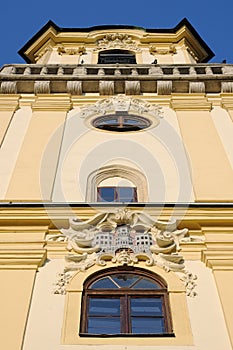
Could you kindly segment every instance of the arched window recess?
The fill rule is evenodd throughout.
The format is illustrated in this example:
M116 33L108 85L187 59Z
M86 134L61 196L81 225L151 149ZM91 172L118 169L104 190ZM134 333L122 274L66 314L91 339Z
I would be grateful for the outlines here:
M134 168L128 166L115 164L116 165L111 165L100 168L92 172L89 176L87 181L87 185L86 202L93 202L102 201L111 202L148 202L148 195L147 180L144 174L138 170ZM117 178L124 179L127 181L131 182L131 185L120 188L116 186L114 181L111 184L111 179ZM106 200L108 196L111 199L106 201L102 195L102 191L105 191ZM103 182L106 180L109 180L107 184ZM104 187L106 188L104 190L100 189ZM105 200L101 200L102 197Z
M130 51L126 50L118 49L110 49L112 50L108 50L100 51L99 53L98 60L98 64L136 64L136 58L134 53Z
M172 332L172 326L168 296L167 286L163 280L159 276L142 269L117 267L119 268L106 269L91 276L84 284L82 299L82 307L80 327L80 336L141 336L158 337L175 336Z

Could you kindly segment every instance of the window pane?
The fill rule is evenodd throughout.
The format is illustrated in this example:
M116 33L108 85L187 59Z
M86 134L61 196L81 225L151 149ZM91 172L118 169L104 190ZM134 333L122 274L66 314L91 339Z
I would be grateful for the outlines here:
M109 318L111 317L105 318L89 317L88 322L88 333L95 334L120 334L121 331L120 318Z
M120 299L112 298L90 298L89 301L89 310L88 314L90 315L101 316L119 316L120 314Z
M141 278L143 279L141 279L131 288L134 289L160 289L160 286L157 285L156 282L151 281L147 279Z
M126 273L122 274L116 275L111 276L114 281L118 284L120 288L124 287L125 288L130 288L130 287L139 277L137 275L129 274L125 274Z
M90 289L106 289L104 288L108 289L110 288L113 289L117 289L117 286L113 283L109 277L105 277L105 278L99 280L95 282L91 285Z
M131 298L130 305L131 303L131 315L134 316L162 316L162 302L161 298Z
M164 333L165 331L163 318L145 318L139 317L141 318L136 317L132 317L131 321L132 323L132 333L135 334L149 334Z
M136 190L132 187L119 187L117 188L118 194L118 201L123 202L133 202L134 200L134 190Z
M103 202L105 201L110 202L114 202L114 198L115 188L113 187L100 187L98 190L98 195L99 193L98 200L99 201Z

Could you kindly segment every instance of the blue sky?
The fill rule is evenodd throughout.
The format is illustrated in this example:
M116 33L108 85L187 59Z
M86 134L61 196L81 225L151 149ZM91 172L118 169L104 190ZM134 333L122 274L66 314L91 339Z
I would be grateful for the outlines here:
M24 63L23 59L16 52L50 19L61 27L86 27L105 24L125 24L139 26L146 28L172 28L182 19L186 17L191 23L203 39L216 55L210 62L222 62L223 58L229 63L233 63L233 29L232 22L233 0L212 1L204 0L187 1L181 0L143 0L139 1L135 0L118 0L112 1L108 0L69 0L63 1L45 0L33 1L29 0L15 1L4 0L1 4L0 11L1 16L0 25L0 65L12 63Z

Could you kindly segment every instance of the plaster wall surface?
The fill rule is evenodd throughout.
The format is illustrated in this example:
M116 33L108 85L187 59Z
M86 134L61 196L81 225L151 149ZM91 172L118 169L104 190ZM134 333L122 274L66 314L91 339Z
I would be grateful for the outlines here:
M233 131L233 124L230 116L228 112L224 109L219 106L216 106L212 109L211 113L213 120L215 126L222 143L224 149L230 163L233 169L233 149L232 145L233 145L232 139Z
M32 111L30 106L23 106L15 112L10 123L4 139L0 149L0 173L1 177L0 196L1 200L5 198L11 177L14 171L16 162L20 152L32 115Z
M193 196L192 183L189 170L189 160L186 155L182 140L180 134L175 112L168 107L163 107L163 116L159 125L146 131L126 133L116 133L100 131L92 127L88 126L84 119L80 117L79 108L75 109L69 112L65 129L60 157L52 199L59 202L65 199L67 201L85 201L87 182L88 176L94 171L110 163L119 165L127 163L132 167L140 170L147 177L149 197L149 201L154 202L165 201L176 202L189 202L193 201Z
M66 349L71 350L96 349L100 347L94 344L94 340L90 338L90 345L61 345L61 332L64 314L64 309L65 295L53 295L54 282L56 282L58 273L62 271L64 264L64 259L56 259L48 262L45 266L41 268L37 274L33 296L27 326L23 350L42 350L40 349L49 350L53 349L60 350ZM189 271L198 275L197 285L196 289L199 295L194 298L187 298L191 326L194 342L194 346L178 346L182 350L204 350L208 349L217 350L221 349L230 350L231 348L219 299L211 270L205 267L203 263L195 261L187 261L186 265ZM161 349L161 346L139 346L132 340L132 345L122 345L114 346L112 340L106 338L106 345L102 345L100 349L131 350L137 349L150 350ZM163 350L177 350L177 346L163 346ZM88 271L86 272L81 272L88 276Z

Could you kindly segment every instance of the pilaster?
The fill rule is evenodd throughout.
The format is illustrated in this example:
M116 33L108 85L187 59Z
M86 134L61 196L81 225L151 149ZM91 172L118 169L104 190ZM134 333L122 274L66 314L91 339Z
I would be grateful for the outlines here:
M184 144L189 158L195 196L195 201L199 202L226 201L233 201L233 180L232 169L228 158L226 154L220 138L213 121L210 113L211 105L204 94L198 94L184 95L172 94L171 106L176 112Z
M221 104L222 108L226 109L232 120L233 122L233 94L231 93L227 93L219 95L221 96Z
M1 249L0 254L0 277L1 281L0 298L1 318L0 323L0 338L2 343L6 349L18 350L22 349L23 342L27 320L29 312L34 283L37 269L44 264L46 257L46 249Z
M59 153L61 145L64 126L67 114L71 107L70 98L69 94L59 95L54 94L48 95L36 95L35 101L32 104L32 115L29 126L14 169L5 199L14 200L50 200L53 183L55 176Z
M19 99L19 95L13 96L0 95L0 146L1 146L10 123L15 111L18 109Z

